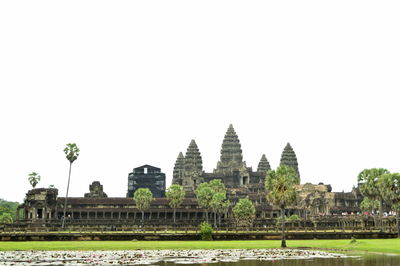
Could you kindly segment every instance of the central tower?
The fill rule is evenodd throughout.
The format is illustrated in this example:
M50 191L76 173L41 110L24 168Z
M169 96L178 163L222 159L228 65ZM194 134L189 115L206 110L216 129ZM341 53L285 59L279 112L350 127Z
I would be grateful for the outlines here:
M230 174L235 171L239 171L246 167L243 158L241 146L239 139L231 123L224 137L221 149L221 153L220 160L217 164L217 168L213 172L221 174Z

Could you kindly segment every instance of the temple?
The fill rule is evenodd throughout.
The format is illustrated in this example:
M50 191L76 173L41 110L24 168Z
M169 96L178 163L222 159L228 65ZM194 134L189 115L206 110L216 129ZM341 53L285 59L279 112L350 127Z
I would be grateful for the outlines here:
M268 193L265 189L265 181L266 173L272 168L265 154L262 154L256 170L248 166L244 160L239 138L233 126L229 125L222 142L219 160L212 172L206 172L203 168L202 154L195 140L191 140L185 154L179 152L173 170L172 183L182 185L186 193L183 203L177 210L177 221L173 224L173 212L165 195L165 175L160 168L149 165L145 165L135 168L128 175L128 186L126 197L108 197L99 181L93 182L89 188L90 192L81 197L68 197L67 202L67 224L72 225L114 226L121 227L141 224L141 216L132 197L137 188L148 188L152 191L154 199L151 203L150 208L145 211L145 224L154 226L167 225L175 226L186 225L196 226L205 219L207 213L211 211L199 207L194 192L197 186L201 183L219 179L224 183L227 190L227 196L231 203L229 210L222 216L222 223L227 226L234 225L232 208L240 198L249 198L256 206L256 217L254 224L259 226L274 222L279 213L279 209L268 202L266 198ZM298 196L297 204L288 208L286 215L296 214L304 218L339 215L361 212L359 206L363 198L356 187L350 192L332 192L331 185L306 183L296 185ZM25 202L19 206L18 215L23 209L23 214L16 223L22 226L40 223L46 227L58 227L62 218L65 198L58 196L58 190L54 188L37 188L28 191ZM292 167L301 178L296 154L291 145L287 143L281 154L280 164Z

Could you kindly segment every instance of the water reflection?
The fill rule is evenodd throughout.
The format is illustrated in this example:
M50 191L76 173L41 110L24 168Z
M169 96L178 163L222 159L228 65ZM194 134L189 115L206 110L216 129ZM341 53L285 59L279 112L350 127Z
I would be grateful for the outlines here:
M322 266L374 266L400 266L400 256L382 255L363 255L357 254L361 257L341 258L328 258L306 259L292 259L269 261L265 261L243 260L236 262L222 262L203 264L195 264L204 266L206 265L213 266ZM157 265L164 266L191 265L195 265L193 264L176 264L172 262L161 262Z

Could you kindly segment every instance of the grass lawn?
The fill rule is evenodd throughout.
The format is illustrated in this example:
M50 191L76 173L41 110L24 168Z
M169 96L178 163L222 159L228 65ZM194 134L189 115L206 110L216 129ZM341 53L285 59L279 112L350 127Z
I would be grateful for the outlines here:
M280 240L255 240L253 241L40 241L18 242L0 242L0 251L21 250L119 250L142 249L239 249L276 248L280 247ZM364 240L359 240L354 244L350 244L350 240L288 240L287 244L289 248L306 247L328 249L337 249L353 251L364 251L384 253L400 254L400 239L368 239Z

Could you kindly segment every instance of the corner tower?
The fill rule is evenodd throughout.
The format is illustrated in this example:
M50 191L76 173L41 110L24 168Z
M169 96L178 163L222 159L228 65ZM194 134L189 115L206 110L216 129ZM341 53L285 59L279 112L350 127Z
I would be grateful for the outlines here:
M177 184L182 185L182 178L184 167L184 161L185 159L182 153L183 152L180 152L175 163L175 165L173 171L173 175L172 184Z
M201 183L201 176L203 171L202 164L202 158L199 150L195 140L192 140L186 152L184 159L183 170L182 181L182 185L186 191L193 191L197 184Z
M269 172L267 171L271 170L271 168L269 162L266 157L265 154L263 154L258 165L257 172L261 172L264 173Z

